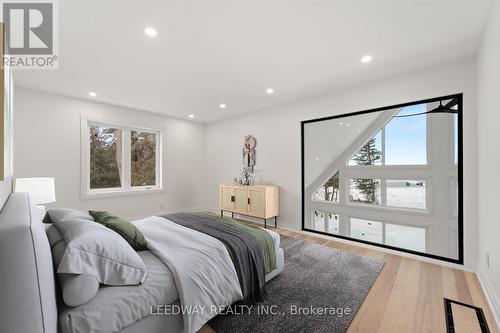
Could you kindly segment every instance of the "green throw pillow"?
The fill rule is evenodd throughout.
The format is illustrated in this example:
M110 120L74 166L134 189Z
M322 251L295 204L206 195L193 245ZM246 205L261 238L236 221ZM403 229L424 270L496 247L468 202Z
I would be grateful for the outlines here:
M108 212L104 211L89 211L89 213L95 220L97 222L111 229L119 234L132 246L134 250L138 251L147 249L147 243L144 236L140 230L135 227L132 223L122 218L113 215Z

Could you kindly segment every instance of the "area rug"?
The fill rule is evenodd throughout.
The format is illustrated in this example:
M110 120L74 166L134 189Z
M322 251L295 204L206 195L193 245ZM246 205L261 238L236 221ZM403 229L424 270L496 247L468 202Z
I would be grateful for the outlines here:
M281 245L285 254L285 265L282 273L266 284L266 294L264 302L252 306L236 305L210 321L209 326L219 333L252 332L322 332L337 333L346 332L355 315L371 288L384 264L383 262L369 257L359 256L352 253L294 238L281 236Z

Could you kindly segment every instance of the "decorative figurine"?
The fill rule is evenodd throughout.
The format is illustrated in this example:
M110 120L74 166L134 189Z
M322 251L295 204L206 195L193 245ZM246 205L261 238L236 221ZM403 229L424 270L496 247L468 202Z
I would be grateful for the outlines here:
M245 135L245 140L243 149L242 153L243 157L243 164L245 169L252 173L254 172L254 167L256 163L256 152L255 148L257 143L256 138L251 135L247 135L246 137Z

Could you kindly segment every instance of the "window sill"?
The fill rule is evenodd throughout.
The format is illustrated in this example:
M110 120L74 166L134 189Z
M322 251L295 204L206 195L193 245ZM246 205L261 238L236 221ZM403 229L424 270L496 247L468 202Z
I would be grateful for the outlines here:
M395 213L406 213L424 215L430 215L431 213L428 208L424 209L414 208L408 207L386 206L373 204L353 202L349 202L345 205L349 207L362 208L367 208L377 210L390 212Z
M104 198L116 197L133 196L153 194L161 193L165 192L163 188L138 188L136 189L118 189L102 190L92 191L85 193L81 193L81 199L86 200Z

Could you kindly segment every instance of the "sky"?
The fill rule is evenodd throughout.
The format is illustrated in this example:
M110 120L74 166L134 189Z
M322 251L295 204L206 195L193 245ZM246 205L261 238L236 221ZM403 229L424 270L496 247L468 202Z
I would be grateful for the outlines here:
M427 160L426 153L426 115L419 115L410 117L398 118L394 118L387 124L385 129L386 151L386 159L385 164L388 165L426 164ZM426 104L417 104L419 105L409 106L404 108L396 115L404 115L425 112L427 107Z

